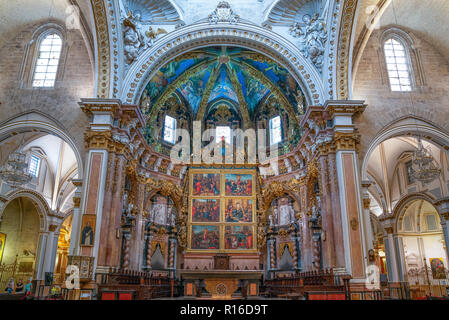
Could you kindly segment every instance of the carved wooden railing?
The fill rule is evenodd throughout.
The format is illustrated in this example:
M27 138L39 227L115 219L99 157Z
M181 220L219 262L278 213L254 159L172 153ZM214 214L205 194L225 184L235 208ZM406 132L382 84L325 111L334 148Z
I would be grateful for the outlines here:
M349 287L348 283L350 278L349 276L343 276L334 274L333 269L328 269L322 270L304 272L292 275L286 275L270 280L266 280L264 284L267 289L268 295L272 297L286 297L303 298L308 299L310 295L319 293L326 297L331 293L336 297L343 299L349 299Z
M98 289L98 298L102 299L103 293L120 292L131 292L133 299L140 300L149 300L159 298L178 296L182 291L177 280L171 279L167 276L155 275L150 272L144 272L125 269L110 268L108 272L100 275Z

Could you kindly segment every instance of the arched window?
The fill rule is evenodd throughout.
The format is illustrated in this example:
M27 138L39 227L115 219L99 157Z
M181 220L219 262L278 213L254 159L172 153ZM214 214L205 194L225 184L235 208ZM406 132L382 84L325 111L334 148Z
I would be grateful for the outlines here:
M54 87L55 82L58 68L59 62L62 46L62 40L60 36L54 33L49 34L41 41L34 71L32 86L35 87Z
M282 140L282 131L281 120L280 116L276 116L269 120L270 140L270 145L273 145L281 142Z
M394 91L407 92L412 90L411 81L410 71L410 67L406 52L404 45L394 38L390 38L384 42L384 50L386 62L390 85L391 90Z
M164 130L163 137L164 141L173 144L175 144L176 140L176 135L175 137L176 131L177 123L176 119L170 116L166 115L165 117L164 124Z

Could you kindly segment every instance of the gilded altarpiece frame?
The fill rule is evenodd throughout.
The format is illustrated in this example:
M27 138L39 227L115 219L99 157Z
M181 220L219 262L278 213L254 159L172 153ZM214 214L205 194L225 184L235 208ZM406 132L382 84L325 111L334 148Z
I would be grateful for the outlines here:
M257 253L257 227L256 204L256 169L233 169L225 168L223 169L190 169L189 176L188 245L187 252L194 253ZM206 215L198 215L198 205L202 204L209 204ZM206 178L208 184L203 195L201 183L201 177ZM216 230L218 230L218 246L213 245ZM219 204L219 220L215 218L217 204ZM233 185L234 189L229 188L231 178L238 186ZM230 243L232 247L232 238L237 249L229 249ZM206 246L212 243L207 249L198 242L207 242ZM219 189L214 183L219 176ZM230 212L236 213L234 216ZM228 183L225 182L228 177ZM225 235L227 235L227 243Z

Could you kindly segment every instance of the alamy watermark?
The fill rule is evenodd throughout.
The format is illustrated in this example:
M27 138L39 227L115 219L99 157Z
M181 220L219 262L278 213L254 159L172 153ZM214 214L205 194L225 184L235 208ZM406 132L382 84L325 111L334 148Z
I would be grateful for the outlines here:
M278 171L278 162L279 152L277 143L267 146L267 137L265 129L248 129L244 131L241 129L233 129L230 143L225 143L225 137L219 137L216 133L216 129L208 129L202 132L201 121L193 121L193 127L192 144L190 132L185 129L176 129L176 143L171 149L170 154L170 158L173 164L244 164L269 163L270 165L264 174L276 174Z

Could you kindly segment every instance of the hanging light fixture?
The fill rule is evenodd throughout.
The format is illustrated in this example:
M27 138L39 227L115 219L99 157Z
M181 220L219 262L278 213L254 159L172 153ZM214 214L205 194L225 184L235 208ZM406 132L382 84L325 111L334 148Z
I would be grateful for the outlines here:
M414 152L412 158L411 176L415 179L423 183L423 184L427 184L433 181L439 177L441 172L441 169L436 161L433 157L428 149L424 147L422 142L420 136L418 136L418 148Z
M30 182L32 178L28 171L28 164L26 161L26 154L22 152L24 138L17 150L9 155L7 162L0 168L0 178L2 180L13 188L20 187Z

